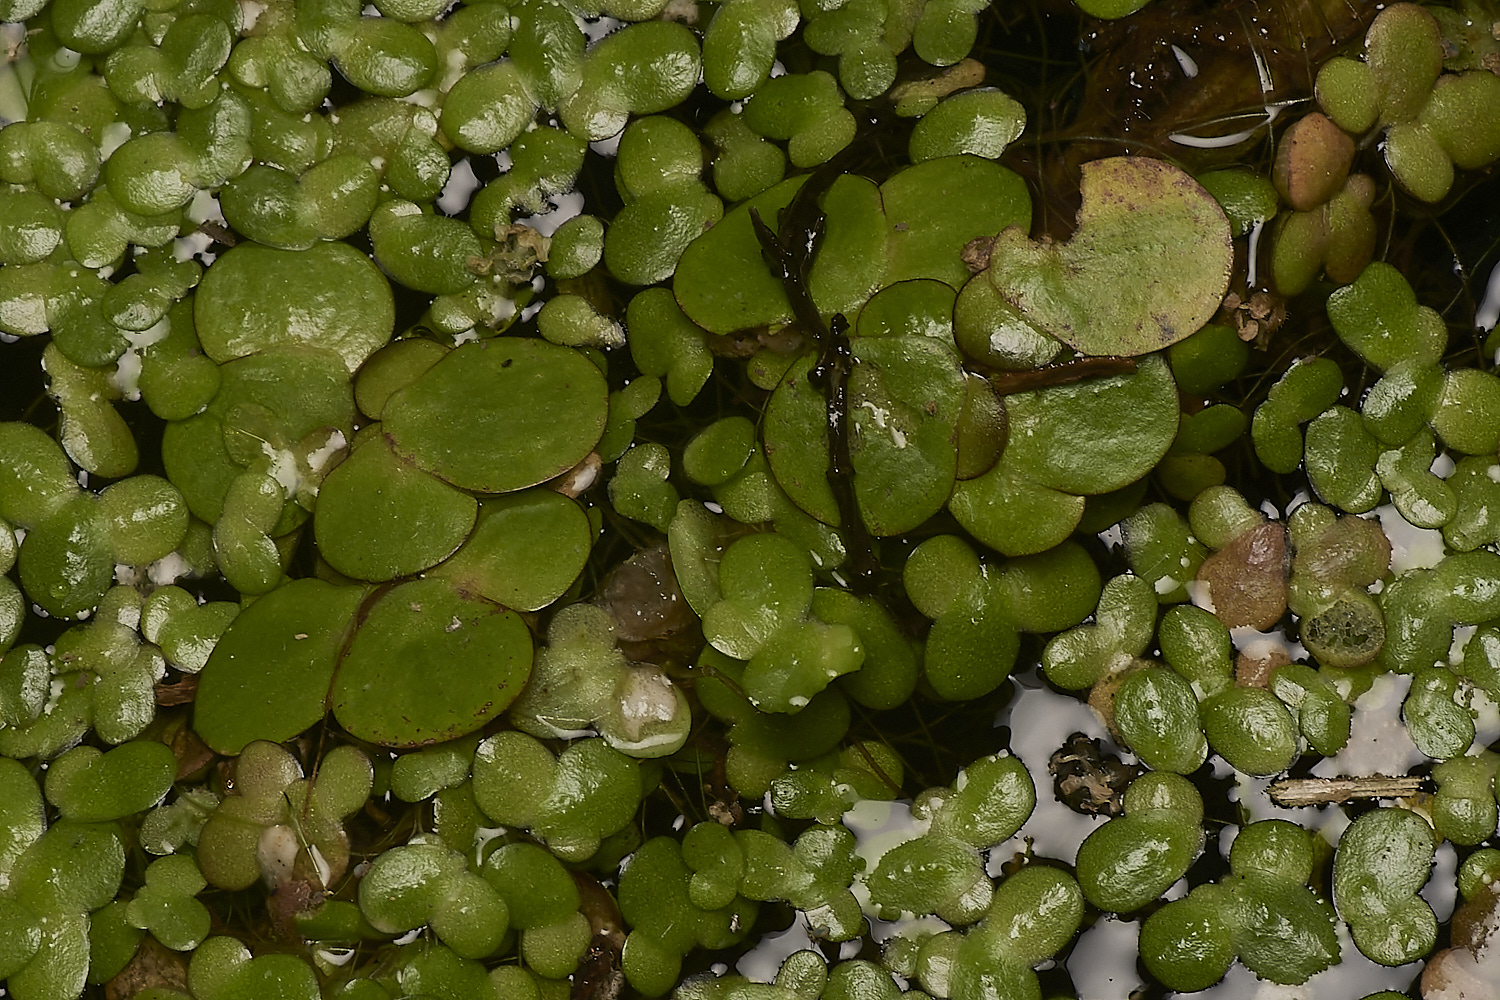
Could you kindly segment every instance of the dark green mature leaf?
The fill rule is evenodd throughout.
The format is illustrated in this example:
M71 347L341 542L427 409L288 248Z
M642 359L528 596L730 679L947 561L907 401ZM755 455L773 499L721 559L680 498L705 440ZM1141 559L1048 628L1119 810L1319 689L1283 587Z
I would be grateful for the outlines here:
M428 579L405 583L385 593L364 617L341 665L332 689L332 707L340 722L355 736L388 746L416 746L440 742L475 731L508 707L520 692L530 671L533 651L530 633L518 615L487 600L465 596L448 580Z
M318 722L326 713L326 700L347 626L366 590L361 587L340 587L315 579L294 580L263 596L238 616L220 639L200 675L195 711L195 729L208 745L219 753L237 754L249 743L259 738L280 743Z
M587 455L604 432L608 408L608 388L598 368L580 352L537 340L500 338L467 344L450 353L409 386L392 396L384 409L385 427L399 456L463 489L492 493L509 492L541 483L570 469Z

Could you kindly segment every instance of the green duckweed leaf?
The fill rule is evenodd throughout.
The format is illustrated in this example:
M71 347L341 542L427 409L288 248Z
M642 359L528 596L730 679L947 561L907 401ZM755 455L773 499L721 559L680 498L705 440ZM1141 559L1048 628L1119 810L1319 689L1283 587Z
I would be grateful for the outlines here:
M263 596L236 618L219 640L202 671L195 706L195 729L208 745L221 753L234 754L254 740L285 741L320 720L326 711L326 698L346 629L365 592L363 588L334 586L317 579L294 580Z
M1142 477L1167 452L1178 430L1177 391L1166 362L1160 357L1144 358L1135 374L1095 379L1005 397L1010 426L1008 446L1002 461L1043 487L1090 496L1116 490Z
M1337 290L1328 299L1327 308L1330 321L1343 341L1371 366L1383 371L1403 362L1424 365L1438 362L1447 346L1447 330L1440 316L1432 309L1418 304L1409 283L1399 270L1383 261L1369 264L1353 283Z
M306 344L339 354L351 373L391 337L395 309L389 283L369 259L344 242L324 242L304 251L277 250L246 243L221 256L204 276L195 299L195 322L205 353L219 363L281 345Z
M879 187L887 223L889 255L884 284L915 278L930 278L960 289L971 274L960 256L969 241L1030 223L1031 205L1024 181L1015 173L979 156L959 155L928 160L898 172Z
M864 660L858 671L845 675L840 687L852 698L865 706L879 710L893 708L905 702L915 688L919 671L919 661L914 646L879 602L873 598L859 598L838 588L820 587L815 590L812 608L814 615L823 623L847 625L853 629L864 652Z
M694 89L702 72L698 37L684 25L668 21L648 21L630 25L609 35L584 55L578 89L559 103L561 116L569 131L590 141L608 138L623 130L632 113L650 115L679 105Z
M997 688L1010 673L1019 650L1018 630L1009 609L1005 588L992 572L983 572L935 619L928 637L923 659L923 676L940 698L961 700L979 697Z
M965 379L955 351L937 339L903 336L854 339L855 361L848 388L850 454L854 469L855 495L866 523L874 535L894 535L912 529L942 508L950 493L957 468L956 428L965 398Z
M859 669L864 662L865 652L857 633L847 625L830 625L812 620L777 629L747 662L742 682L746 695L758 710L769 712L796 712L803 708L835 678Z
M0 493L0 516L22 526L31 526L53 513L77 494L77 484L72 467L58 443L37 427L21 422L0 423Z
M575 501L551 490L541 488L480 500L478 523L461 549L428 575L449 579L464 591L520 611L535 611L546 607L567 591L582 570L590 552L593 534L587 515Z
M26 768L16 759L0 758L0 802L0 884L9 885L12 871L17 860L36 839L40 837L46 828L44 805L40 788Z
M919 119L909 142L909 152L915 163L946 155L969 154L995 159L1021 134L1025 125L1025 110L1018 102L997 89L978 89L960 93L946 99Z
M1356 944L1365 955L1384 965L1398 966L1427 953L1435 941L1437 930L1435 917L1429 905L1417 893L1429 881L1435 842L1431 826L1421 817L1405 809L1380 808L1360 816L1341 836L1334 862L1332 895L1339 914L1350 926Z
M604 431L608 410L608 389L600 370L581 352L539 341L511 337L462 345L407 387L390 398L383 412L385 429L399 456L462 489L493 493L514 491L546 481L570 469L588 454Z
M791 318L791 309L781 283L765 265L749 213L754 208L769 225L789 203L806 178L800 177L784 181L726 213L723 219L689 245L678 262L672 289L682 310L690 320L712 333L726 334L759 326L786 324Z
M530 671L533 651L530 633L518 615L488 601L460 593L449 580L431 579L406 582L383 595L363 618L332 685L332 707L340 722L358 737L389 746L416 746L449 740L476 730L508 707L521 690Z
M608 489L610 501L620 515L644 522L664 531L670 525L680 498L675 487L668 480L671 470L671 457L665 446L648 441L634 446L620 458L615 476L611 479Z
M618 280L635 285L650 285L671 277L684 250L698 237L719 222L724 210L720 199L706 190L695 176L671 186L650 191L621 209L603 236L603 259L605 265Z
M51 615L66 618L85 616L97 605L111 582L113 573L113 555L107 522L101 506L93 495L80 495L34 526L20 547L19 564L20 583L30 599Z
M308 462L313 453L339 446L352 436L354 409L348 374L338 356L318 348L285 344L221 365L221 384L206 412L169 424L162 438L162 455L169 480L181 491L195 517L210 523L217 522L231 483L248 466L274 473L283 486L297 489L304 476L314 476Z
M861 337L908 335L926 337L952 344L954 333L954 304L957 297L952 287L942 282L930 279L916 279L886 286L869 299L860 310L854 333Z
M1232 235L1238 237L1250 231L1255 225L1274 218L1279 208L1277 192L1268 179L1249 170L1230 169L1207 172L1198 176L1197 180L1220 204L1230 222Z
M763 425L765 456L777 482L797 506L825 524L837 525L840 521L837 500L827 478L829 451L826 396L811 384L811 375L816 359L809 353L793 363L777 386L767 407Z
M629 330L628 344L633 359L643 373L650 376L665 377L668 395L677 405L686 405L694 399L712 372L714 361L706 342L706 333L684 314L670 291L664 288L649 288L632 297L626 312L626 323Z
M1434 84L1442 71L1443 55L1442 32L1438 22L1425 8L1413 3L1398 3L1386 8L1372 22L1365 39L1366 61L1372 71L1381 106L1381 120L1385 122L1404 122L1414 117L1428 101Z
M315 533L320 553L336 570L352 578L377 582L410 575L433 566L454 552L468 536L478 511L474 498L395 457L384 434L362 439L362 444L327 477L319 489Z
M27 967L42 945L42 926L36 915L18 901L0 896L0 974L8 979Z
M48 769L45 788L48 800L58 807L64 817L84 822L104 822L119 819L152 807L165 796L176 776L176 758L165 744L149 740L134 740L122 744L105 753L93 747L78 747L63 754Z
M151 863L145 874L146 884L127 906L127 918L132 925L149 930L164 945L178 951L188 951L197 947L208 935L211 924L210 912L195 897L207 884L192 856L184 854L165 857Z
M990 260L990 280L1031 322L1084 353L1094 355L1140 355L1169 346L1198 330L1218 309L1227 288L1233 257L1228 220L1215 200L1191 177L1163 161L1133 157L1118 157L1084 164L1081 186L1082 203L1073 237L1064 245L1030 241L1019 227L1000 233Z
M75 911L66 911L38 918L35 925L40 932L37 948L31 961L7 979L7 988L16 997L32 997L38 1000L64 1000L81 995L86 983L90 957L90 920L87 914Z
M1038 483L1026 470L1018 467L1008 447L995 465L981 476L956 483L947 504L948 509L965 529L986 545L1007 555L1015 556L1042 552L1060 543L1074 531L1083 516L1085 501L1083 497Z
M703 627L705 637L719 651L740 659L750 659L777 630L800 621L810 605L813 589L811 561L805 552L778 534L759 533L737 540L724 551L719 564L719 578L723 599L705 610Z
M372 249L381 268L397 283L411 289L436 295L461 294L478 280L469 262L483 257L484 248L470 227L459 220L422 212L419 206L410 202L392 200L384 203L374 211L369 224Z
M64 819L56 822L32 844L18 860L13 870L10 888L12 896L39 914L63 915L72 912L97 910L114 898L120 886L124 870L124 840L116 824L82 822ZM46 953L47 945L44 940L42 954Z
M986 878L977 851L958 841L940 836L924 836L909 840L886 852L866 881L872 903L883 909L916 913L930 913L952 905Z

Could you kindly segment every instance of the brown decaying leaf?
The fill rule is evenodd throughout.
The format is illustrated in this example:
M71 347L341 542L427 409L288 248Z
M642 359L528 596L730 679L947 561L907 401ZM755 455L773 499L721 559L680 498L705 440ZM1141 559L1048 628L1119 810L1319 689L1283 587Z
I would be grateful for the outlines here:
M1117 756L1103 754L1099 740L1090 738L1081 732L1072 733L1066 743L1049 758L1049 770L1054 778L1054 787L1058 798L1075 811L1087 815L1118 816L1123 810L1123 793L1141 770L1123 763Z
M1313 112L1300 119L1287 130L1278 148L1272 176L1277 189L1296 211L1310 211L1328 201L1343 185L1353 160L1355 149L1354 139L1320 112Z
M572 976L571 1000L616 1000L624 986L621 958L626 935L623 918L613 897L590 874L574 871L573 878L580 894L580 910L589 920L592 937L579 966Z
M1234 670L1235 684L1240 687L1253 687L1268 688L1271 675L1276 669L1292 662L1285 651L1278 648L1269 648L1261 655L1253 656L1243 652L1237 655Z
M1440 951L1428 961L1421 978L1422 1000L1491 1000L1495 995L1495 984L1500 981L1500 915L1500 896L1495 885L1486 885L1454 913L1452 924L1453 947Z
M616 623L616 638L628 642L640 642L665 638L692 627L697 618L678 588L667 544L640 551L609 573L601 589L601 602Z
M1246 300L1235 292L1230 292L1224 299L1218 320L1231 324L1242 341L1254 343L1258 348L1265 349L1276 331L1280 329L1286 318L1285 303L1282 298L1264 290L1257 290Z
M196 675L187 675L178 679L175 683L169 684L159 683L154 686L154 696L157 705L167 707L191 703L195 699L198 686L198 679Z
M166 948L149 934L145 934L134 956L126 966L104 986L104 1000L129 1000L144 990L152 988L177 991L183 993L188 991L186 956Z
M1259 631L1267 631L1280 619L1286 609L1289 556L1284 525L1276 522L1267 522L1242 533L1203 562L1197 574L1198 579L1209 584L1215 615L1229 628L1249 626Z

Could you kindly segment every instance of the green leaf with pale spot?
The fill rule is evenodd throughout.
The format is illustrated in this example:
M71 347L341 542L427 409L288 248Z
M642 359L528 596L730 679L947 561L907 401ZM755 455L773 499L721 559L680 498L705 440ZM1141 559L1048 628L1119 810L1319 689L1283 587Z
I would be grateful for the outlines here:
M1082 165L1081 204L1073 237L1066 243L1030 240L1019 227L1001 232L990 257L990 277L996 288L1031 322L1087 355L1139 355L1162 349L1194 333L1216 313L1227 289L1233 257L1228 220L1215 199L1185 172L1160 160L1119 156Z

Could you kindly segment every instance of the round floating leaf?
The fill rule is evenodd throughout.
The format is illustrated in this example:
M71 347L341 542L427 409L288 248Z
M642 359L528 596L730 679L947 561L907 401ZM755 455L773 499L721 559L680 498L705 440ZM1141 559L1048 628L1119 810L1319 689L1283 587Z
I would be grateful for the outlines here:
M20 582L30 598L49 614L64 618L86 616L102 598L112 579L113 557L107 521L101 506L92 495L80 495L34 526L20 547L19 568Z
M1158 350L1195 333L1218 309L1227 288L1233 257L1228 220L1216 201L1190 176L1163 161L1135 157L1118 157L1083 164L1081 185L1082 201L1073 238L1062 244L1030 240L1019 227L1001 232L990 259L990 279L1029 321L1088 355L1136 355Z
M604 235L603 256L605 265L615 277L628 284L647 285L667 279L671 276L684 250L696 238L713 227L722 216L723 206L718 197L705 190L701 182L695 177L669 187L651 191L621 209Z
M769 637L747 664L742 681L745 694L759 710L769 712L795 712L804 707L835 678L859 669L866 656L857 633L847 625L828 625L814 620L782 628Z
M465 545L430 575L447 578L467 591L517 610L534 611L548 606L566 591L581 572L590 552L593 533L587 515L572 499L548 489L540 488L480 502L478 523Z
M1007 451L991 469L979 477L957 483L948 502L948 508L958 521L981 542L1007 555L1016 556L1044 551L1058 544L1072 533L1081 520L1085 505L1083 497L1039 484L1009 458Z
M950 700L979 698L998 687L1010 673L1019 649L1018 631L1006 604L1005 594L994 575L986 575L974 582L936 620L929 634L923 662L924 677L938 696Z
M557 924L578 911L580 900L578 888L571 875L553 855L537 845L527 842L515 842L504 845L486 858L480 874L510 903L510 924L524 930Z
M970 276L961 254L971 240L1030 223L1031 205L1024 181L1016 174L988 160L966 154L929 160L897 173L879 187L889 229L889 259L885 279L887 284L912 278L932 278L960 289Z
M420 336L392 342L380 350L363 365L356 376L354 386L355 399L360 411L375 419L379 419L385 404L393 393L414 381L446 355L450 348Z
M77 485L74 471L58 443L37 427L21 422L0 423L0 493L0 515L9 521L29 527L51 515L77 494Z
M905 842L886 852L867 881L871 902L885 910L929 913L953 904L985 877L978 854L965 844L940 836L923 836Z
M1025 125L1025 111L1020 103L997 89L977 89L960 93L946 99L918 120L910 138L909 149L913 161L918 162L945 155L966 153L993 159L998 158L1008 145L1020 135Z
M789 204L806 177L799 177L782 182L727 213L723 219L689 245L678 262L672 287L678 302L689 319L713 333L724 334L759 326L784 324L791 319L791 309L781 283L765 265L749 213L753 208L768 225L774 225L778 212Z
M434 565L458 549L474 524L477 511L476 500L434 477L396 458L382 435L363 442L346 461L331 472L320 487L314 529L320 553L337 571L360 580L382 581L412 574Z
M393 280L407 288L435 295L461 294L477 282L477 277L469 262L483 257L484 249L472 229L460 220L423 213L418 206L410 202L391 200L372 213L369 226L372 248L379 264Z
M683 468L690 479L702 485L715 486L727 481L742 469L755 449L756 426L745 416L731 416L723 418L704 428L686 446L683 457Z
M124 869L125 855L122 833L117 824L87 823L64 819L54 823L18 861L12 873L8 894L36 912L53 915L96 910L114 898L119 889ZM9 985L19 991L19 980L12 978ZM21 995L42 995L27 989ZM49 949L44 936L43 955ZM62 995L74 996L77 990Z
M1095 379L1005 397L1009 419L1009 441L1004 459L1045 487L1083 495L1095 495L1118 489L1144 476L1166 452L1177 434L1179 415L1176 387L1165 359L1159 356L1144 358L1135 374Z
M409 386L392 396L383 410L384 425L398 455L460 488L489 493L509 492L541 483L570 469L587 455L604 432L608 408L608 389L601 371L582 353L541 341L516 338L501 338L466 344L450 353Z
M530 673L533 649L529 630L517 615L488 601L461 595L448 580L426 579L403 584L386 593L366 615L340 667L332 692L333 709L340 722L355 736L388 746L414 746L441 742L477 730L510 705Z
M377 267L359 251L342 242L324 242L304 251L277 250L246 242L221 256L205 274L194 300L194 320L205 354L220 363L280 345L309 344L340 354L351 373L390 338L395 320L391 288Z
M263 596L238 616L220 638L200 675L194 718L196 732L217 752L237 755L251 740L285 741L320 720L325 712L325 701L334 672L335 660L347 625L365 592L364 588L338 587L313 578L292 581Z
M856 327L859 337L907 335L927 337L952 343L954 335L954 309L956 294L952 287L939 281L918 279L889 285L868 300L860 311Z

